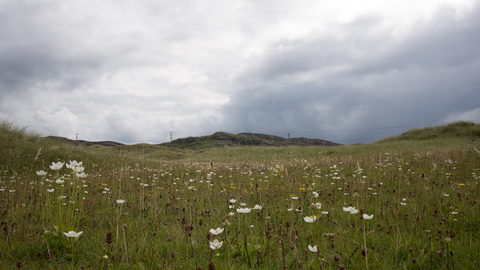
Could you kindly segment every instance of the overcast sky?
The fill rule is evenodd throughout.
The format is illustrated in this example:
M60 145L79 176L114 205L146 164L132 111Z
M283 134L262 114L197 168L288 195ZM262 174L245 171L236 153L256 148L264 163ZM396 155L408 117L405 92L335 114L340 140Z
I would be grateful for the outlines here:
M0 117L44 134L95 141L108 140L130 144L143 142L158 143L169 141L171 131L174 138L209 135L217 131L233 133L252 132L282 136L318 138L344 144L372 142L417 127L436 125L461 120L480 122L480 1L468 0L244 0L161 0L144 1L130 0L74 0L28 1L0 0Z

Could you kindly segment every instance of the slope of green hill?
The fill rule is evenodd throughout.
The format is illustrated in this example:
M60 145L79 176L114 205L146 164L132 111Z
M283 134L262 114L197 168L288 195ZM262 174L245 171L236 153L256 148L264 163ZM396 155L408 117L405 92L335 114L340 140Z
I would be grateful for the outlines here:
M441 139L456 138L473 139L480 136L480 124L476 124L472 122L459 121L445 125L442 125L417 129L413 129L403 133L397 136L385 138L377 142L384 142L404 140L424 140Z

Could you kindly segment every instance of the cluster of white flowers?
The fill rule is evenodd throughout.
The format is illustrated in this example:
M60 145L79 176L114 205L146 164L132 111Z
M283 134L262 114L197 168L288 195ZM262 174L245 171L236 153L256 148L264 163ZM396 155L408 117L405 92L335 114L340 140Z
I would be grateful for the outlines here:
M239 208L235 210L239 213L250 213L251 211L251 209L249 208Z

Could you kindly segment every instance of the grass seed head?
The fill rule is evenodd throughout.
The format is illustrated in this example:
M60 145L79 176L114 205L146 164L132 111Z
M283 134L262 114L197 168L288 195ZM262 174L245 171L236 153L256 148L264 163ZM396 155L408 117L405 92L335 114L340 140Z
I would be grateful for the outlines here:
M340 256L338 253L335 253L333 257L334 261L337 262L339 261L341 257Z

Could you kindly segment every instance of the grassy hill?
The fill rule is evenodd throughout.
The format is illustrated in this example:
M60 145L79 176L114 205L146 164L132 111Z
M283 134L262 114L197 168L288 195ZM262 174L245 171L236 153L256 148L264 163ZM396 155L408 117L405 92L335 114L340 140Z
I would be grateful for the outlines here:
M410 130L397 136L385 138L377 142L386 142L406 140L423 140L444 139L457 138L468 139L472 139L480 136L480 124L476 124L471 122L460 121L449 124Z
M226 146L232 147L241 146L339 146L341 144L319 139L310 139L301 137L299 138L289 138L287 139L282 137L271 135L255 133L246 133L232 134L225 132L217 132L211 135L198 137L190 137L177 139L170 142L160 144L160 145L183 149L201 149Z
M109 160L120 161L124 159L143 160L217 160L230 159L234 160L271 159L304 158L318 156L345 155L361 155L365 153L380 152L398 148L410 149L444 147L455 144L467 143L480 137L480 125L469 122L458 122L445 125L410 130L397 136L383 139L374 143L366 144L341 145L331 142L315 139L296 138L288 139L270 135L249 133L233 134L218 132L209 136L184 138L158 145L144 144L124 145L110 141L102 142L77 142L63 138L55 137L43 137L33 132L28 132L26 127L20 127L11 122L3 120L0 124L0 166L6 167L27 168L36 169L57 160L96 160L102 162ZM36 156L41 147L41 155Z

